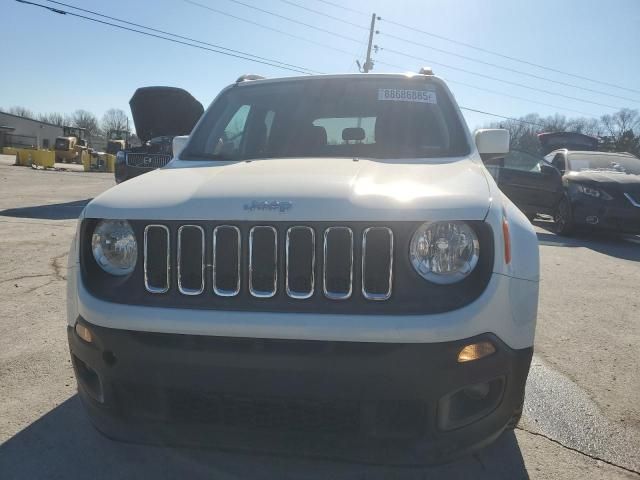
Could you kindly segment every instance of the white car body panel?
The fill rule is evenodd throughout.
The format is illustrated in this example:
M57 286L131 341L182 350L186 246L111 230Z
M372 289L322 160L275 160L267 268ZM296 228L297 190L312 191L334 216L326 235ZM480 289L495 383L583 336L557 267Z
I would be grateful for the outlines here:
M430 343L456 340L483 333L494 333L513 349L532 347L534 339L538 299L539 265L537 237L529 221L500 191L482 162L470 134L465 132L472 150L469 156L458 158L385 160L337 158L298 158L256 160L247 162L189 161L176 158L165 167L112 188L90 202L82 215L88 218L158 220L207 220L264 222L279 221L392 221L485 220L494 232L494 272L485 291L474 301L465 307L444 313L423 315L356 315L277 313L163 308L118 304L99 300L86 290L80 278L78 251L74 241L69 260L68 283L68 323L72 326L80 315L89 322L105 327L153 332L243 337L374 342ZM291 201L292 207L284 212L244 208L254 201ZM512 260L506 264L502 225L503 217L509 222ZM448 88L441 80L434 78L448 92ZM466 125L456 105L457 114Z
M80 270L76 266L69 270L70 284L77 284L77 302L68 305L78 310L69 315L70 326L74 324L78 315L97 325L110 328L152 332L240 337L321 340L394 343L431 343L455 340L489 332L495 333L511 348L518 349L532 346L537 312L538 283L494 274L483 294L471 304L460 309L439 314L419 315L370 315L276 313L163 308L117 304L94 298L75 277Z
M181 220L337 221L463 220L483 220L489 210L490 196L484 168L480 162L464 158L433 160L382 160L338 158L303 158L258 160L246 162L194 161L174 160L166 167L118 185L94 199L86 208L86 216L93 218L118 218L156 220L168 219ZM289 201L294 205L286 213L244 209L254 200L270 200Z

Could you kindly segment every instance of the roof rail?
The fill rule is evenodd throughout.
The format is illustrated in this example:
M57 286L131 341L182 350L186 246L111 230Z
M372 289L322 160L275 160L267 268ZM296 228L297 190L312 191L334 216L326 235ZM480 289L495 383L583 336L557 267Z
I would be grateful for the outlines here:
M266 77L254 74L244 74L246 75L241 75L236 81L235 83L237 84L242 82L266 79Z

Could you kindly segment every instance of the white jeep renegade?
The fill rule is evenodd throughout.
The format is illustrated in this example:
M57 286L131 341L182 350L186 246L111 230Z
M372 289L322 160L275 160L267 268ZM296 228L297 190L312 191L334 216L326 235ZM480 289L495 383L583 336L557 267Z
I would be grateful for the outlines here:
M197 124L184 147L166 167L114 187L91 201L82 214L70 255L68 283L68 338L80 396L95 426L111 438L164 444L193 444L398 463L426 463L449 458L487 444L516 423L521 412L526 379L532 355L538 298L539 267L537 238L527 218L502 194L481 161L483 156L502 155L508 150L508 134L502 130L478 131L473 140L446 83L432 75L358 74L271 79L244 77L222 91Z

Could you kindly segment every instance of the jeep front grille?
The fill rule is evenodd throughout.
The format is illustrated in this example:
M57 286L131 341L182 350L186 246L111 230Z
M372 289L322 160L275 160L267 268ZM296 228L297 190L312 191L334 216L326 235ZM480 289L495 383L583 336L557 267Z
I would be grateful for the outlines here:
M295 225L277 228L270 225L253 225L243 235L237 226L225 224L210 229L205 226L190 224L180 225L175 233L175 259L171 259L171 231L166 225L152 224L144 228L144 284L147 291L153 294L163 294L175 287L181 295L191 296L208 295L223 297L236 297L244 290L252 297L266 300L281 294L291 299L304 300L319 295L331 300L348 300L358 291L365 300L386 300L391 297L393 278L394 236L392 228L377 226L365 228L357 238L352 229L346 226L328 226L317 230L307 225ZM357 280L360 284L358 290L354 289L356 267L360 269ZM321 282L321 293L316 290L316 278ZM322 239L322 245L317 245L316 238ZM175 260L175 274L174 280L172 264ZM322 260L315 261L319 254Z
M160 168L165 166L171 159L171 155L161 154L139 153L126 153L126 162L128 166L146 168Z

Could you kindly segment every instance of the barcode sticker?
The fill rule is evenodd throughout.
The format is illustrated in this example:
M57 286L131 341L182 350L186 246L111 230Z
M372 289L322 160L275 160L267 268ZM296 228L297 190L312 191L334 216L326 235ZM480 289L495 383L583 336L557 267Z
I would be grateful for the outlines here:
M422 103L437 104L436 94L435 91L429 90L414 90L391 88L380 88L378 91L378 100L396 101L415 102Z

